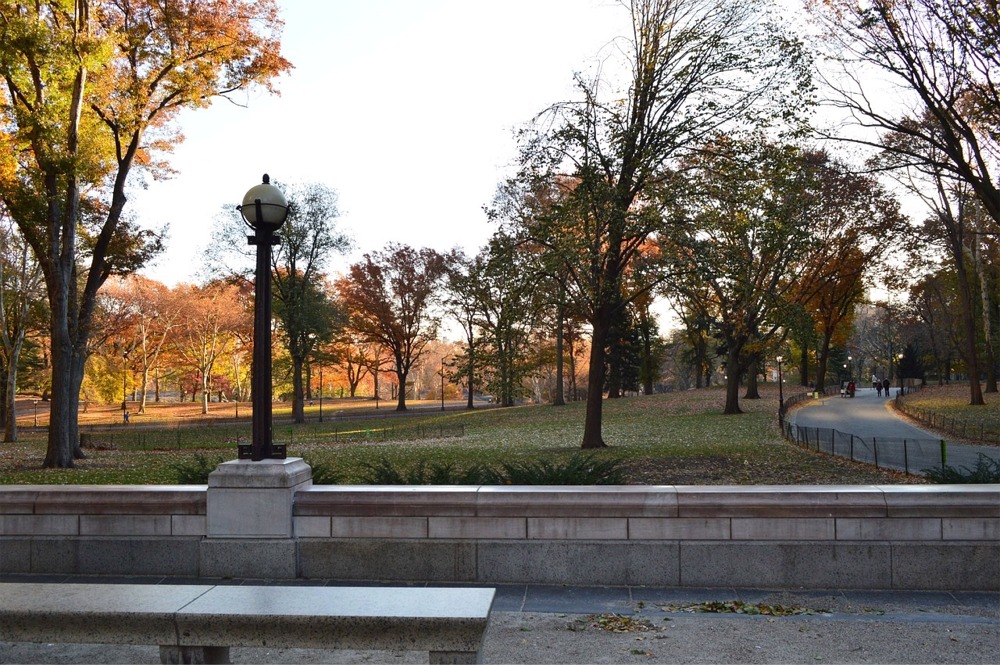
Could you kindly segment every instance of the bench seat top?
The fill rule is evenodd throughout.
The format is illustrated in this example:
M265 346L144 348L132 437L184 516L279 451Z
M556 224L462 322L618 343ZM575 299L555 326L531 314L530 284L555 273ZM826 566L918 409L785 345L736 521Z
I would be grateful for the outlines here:
M495 593L494 588L470 588L291 586L1 583L0 588L0 640L13 641L149 644L185 646L217 646L386 649L443 651L478 651Z

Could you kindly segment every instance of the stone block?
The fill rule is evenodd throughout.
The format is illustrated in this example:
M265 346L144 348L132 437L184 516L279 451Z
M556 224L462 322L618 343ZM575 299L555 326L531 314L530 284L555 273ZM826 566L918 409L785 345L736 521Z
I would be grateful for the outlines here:
M628 520L624 518L605 518L563 517L543 518L539 517L527 519L527 538L532 539L578 540L628 540Z
M775 587L886 589L892 587L891 547L887 543L789 542L708 542L688 541L680 544L681 586L707 587Z
M629 541L607 542L559 541L481 541L478 545L478 582L490 584L519 583L595 585L642 585L677 586L679 582L678 544L669 542L645 542Z
M33 485L25 486L6 485L8 486L0 486L0 515L5 514L34 514L34 504L39 491L46 491L49 486L35 486Z
M205 515L171 515L171 535L178 536L205 536L207 533L207 519Z
M153 535L168 536L172 534L170 515L80 515L80 536L109 536L126 535L149 536Z
M25 537L0 537L0 574L31 573L31 538Z
M135 537L129 538L93 537L89 538L36 538L31 541L33 573L59 573L89 575L141 575L198 576L198 538L177 538Z
M971 540L1000 541L1000 519L990 518L945 518L941 521L943 541L963 540Z
M836 522L837 540L866 541L927 540L940 541L942 532L941 520L937 518L922 519L918 518L838 518Z
M301 576L307 578L329 578L341 580L391 581L476 582L476 545L471 542L418 539L406 540L372 539L300 539Z
M628 540L727 540L731 538L731 520L727 518L630 518L628 522Z
M331 527L331 535L335 538L428 538L428 517L413 517L395 516L379 517L369 516L363 517L341 516L330 517Z
M937 589L948 590L989 591L1000 592L1000 541L987 542L943 543L936 545L929 543L895 543L892 547L893 588L900 589L929 590Z
M262 539L258 540L242 539L207 538L202 540L199 552L199 573L201 577L218 577L280 579L295 579L298 575L297 541L293 539Z
M70 536L78 535L80 527L79 518L75 515L30 515L6 514L0 516L0 535L18 535L51 536L61 535Z
M509 538L524 539L527 533L526 520L522 517L429 517L427 525L427 534L429 538L452 539L456 538L471 539L504 539Z
M331 537L331 518L324 516L298 516L293 518L293 530L296 537Z
M732 518L732 540L833 540L835 536L835 523L834 519L810 518Z

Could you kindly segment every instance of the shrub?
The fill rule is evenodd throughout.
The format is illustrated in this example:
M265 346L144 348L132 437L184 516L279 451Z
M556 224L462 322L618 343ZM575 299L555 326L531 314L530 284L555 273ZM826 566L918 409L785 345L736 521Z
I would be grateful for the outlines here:
M566 462L554 462L544 460L514 464L510 463L503 464L506 477L506 484L519 485L612 485L625 484L626 479L624 470L621 466L621 460L613 459L597 460L594 455L575 454Z
M365 464L366 474L364 482L368 484L387 485L597 485L624 484L626 479L620 460L595 460L593 456L577 455L564 462L553 462L546 460L534 462L504 463L501 472L481 464L464 469L457 468L453 463L428 463L423 460L408 468L401 468L384 456L372 463Z
M312 481L314 484L327 485L340 484L342 476L330 465L320 462L315 463L307 459L303 459L312 468Z
M196 453L193 460L187 460L171 464L170 468L174 470L177 476L177 480L178 484L207 484L209 475L223 461L222 457L211 459L200 453Z
M967 467L963 466L957 469L953 467L946 465L939 469L925 469L921 472L931 481L941 484L983 484L1000 483L1000 460L993 460L979 452L975 467L971 470Z

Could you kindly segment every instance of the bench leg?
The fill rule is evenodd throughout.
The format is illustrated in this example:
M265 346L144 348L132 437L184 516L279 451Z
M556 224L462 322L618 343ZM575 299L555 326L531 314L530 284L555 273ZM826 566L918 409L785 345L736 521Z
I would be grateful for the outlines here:
M164 646L160 645L160 662L165 664L176 665L230 664L229 647Z
M463 665L480 663L479 652L442 651L429 651L429 663L432 665Z

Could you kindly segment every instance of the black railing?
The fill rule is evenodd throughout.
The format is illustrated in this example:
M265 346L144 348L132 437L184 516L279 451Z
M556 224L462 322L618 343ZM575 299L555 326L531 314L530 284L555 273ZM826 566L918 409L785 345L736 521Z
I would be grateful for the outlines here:
M785 423L783 427L783 433L786 439L804 448L874 465L878 468L901 470L908 474L918 474L925 469L942 468L947 465L947 443L942 439L878 437L866 438L829 428L807 427Z

